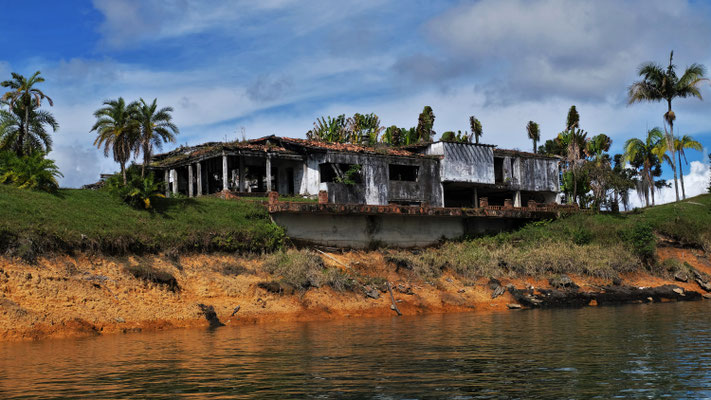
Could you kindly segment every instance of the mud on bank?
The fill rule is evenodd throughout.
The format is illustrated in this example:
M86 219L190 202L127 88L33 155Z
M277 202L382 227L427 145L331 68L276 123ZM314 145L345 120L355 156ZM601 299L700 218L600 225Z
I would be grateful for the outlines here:
M281 320L312 320L351 317L395 315L387 288L390 283L398 309L405 315L428 313L475 311L505 311L510 307L582 306L631 302L664 301L701 299L706 292L691 271L696 271L702 276L711 275L711 259L701 250L662 247L658 251L661 263L678 263L692 267L684 282L678 281L685 276L655 276L644 270L624 273L613 279L580 275L528 277L502 276L492 279L485 277L465 277L445 268L438 277L423 277L387 252L307 253L307 257L317 257L322 272L285 279L276 256L258 257L237 257L229 255L197 255L170 259L162 256L116 258L80 255L40 259L36 265L26 264L16 259L0 258L0 336L4 341L124 333L185 327L209 327L204 308L211 307L220 321L229 326ZM293 282L307 282L301 287Z

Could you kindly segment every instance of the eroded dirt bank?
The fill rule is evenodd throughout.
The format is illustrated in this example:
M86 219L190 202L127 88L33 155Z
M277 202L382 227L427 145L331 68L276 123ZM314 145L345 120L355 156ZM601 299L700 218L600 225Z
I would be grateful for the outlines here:
M575 292L585 294L569 296L575 305L597 305L597 298L609 298L613 288L643 288L676 285L654 296L638 295L637 301L669 301L701 298L706 292L691 273L686 282L654 276L643 272L624 275L614 282L594 278L568 275L578 289L571 289L566 280L499 278L495 281L484 278L474 280L457 277L446 271L436 280L424 281L405 269L386 261L379 251L323 255L326 266L373 279L355 289L339 291L327 286L312 287L307 290L271 290L266 284L277 279L263 271L261 258L238 258L228 255L194 255L172 260L166 257L118 258L79 256L62 256L40 259L36 265L29 265L13 259L0 258L0 339L5 340L26 340L133 332L174 328L209 326L204 314L205 307L212 306L220 321L229 326L284 320L310 320L366 316L395 315L385 281L390 283L399 309L405 315L430 313L477 311L507 311L511 305L546 306L545 298ZM699 250L662 247L658 251L661 261L671 258L687 263L701 274L711 275L711 258ZM146 267L150 270L168 273L154 278L155 283L134 275ZM608 293L607 297L588 296L589 293ZM630 298L621 301L636 301Z

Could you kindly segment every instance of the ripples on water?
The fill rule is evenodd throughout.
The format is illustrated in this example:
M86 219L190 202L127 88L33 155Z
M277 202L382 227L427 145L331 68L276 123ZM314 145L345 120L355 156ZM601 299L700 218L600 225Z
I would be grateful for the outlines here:
M555 310L539 310L493 314L459 314L228 327L215 330L189 330L68 340L0 344L0 398L117 398L121 397L182 398L364 398L387 399L444 398L466 399L473 398L711 398L711 319L708 302Z

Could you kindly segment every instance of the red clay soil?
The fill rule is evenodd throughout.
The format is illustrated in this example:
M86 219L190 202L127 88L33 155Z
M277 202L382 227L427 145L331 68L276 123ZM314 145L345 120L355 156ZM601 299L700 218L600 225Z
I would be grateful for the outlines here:
M299 321L394 315L389 295L383 292L378 299L367 298L361 290L339 292L327 287L315 288L289 295L270 293L258 287L257 283L274 279L261 269L261 260L238 258L228 255L199 255L183 257L176 264L163 257L131 258L119 259L81 255L76 257L62 256L40 260L34 267L18 261L0 257L0 340L30 340L209 326L197 304L213 306L220 320L227 325L253 324L279 320ZM351 252L323 257L326 266L353 270L362 276L382 277L390 282L399 308L404 315L430 313L507 311L507 303L515 302L508 292L492 300L488 279L465 280L446 272L434 282L423 282L407 273L397 273L394 266L386 263L379 252ZM174 293L165 287L135 278L124 270L126 265L149 265L174 275L181 289ZM661 259L673 257L711 275L711 261L698 250L661 248L658 253ZM674 282L640 273L623 276L623 283L638 286L656 286L675 283L687 290L700 290L696 283ZM518 287L549 288L548 280L531 279L500 279L503 285L511 283ZM584 290L611 283L587 277L570 276ZM223 274L224 266L242 266L248 271L237 275ZM240 311L231 316L237 305Z

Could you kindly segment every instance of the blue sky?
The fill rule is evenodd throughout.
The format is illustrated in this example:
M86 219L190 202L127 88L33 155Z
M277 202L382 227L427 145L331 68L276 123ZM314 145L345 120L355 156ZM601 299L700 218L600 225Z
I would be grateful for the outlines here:
M695 61L711 66L711 5L705 2L673 0L571 2L559 0L403 1L368 0L328 2L285 0L240 1L146 0L62 1L14 2L5 6L0 17L0 78L13 71L28 75L40 69L47 80L43 87L56 103L52 110L61 124L52 154L65 176L61 184L73 188L96 180L99 173L116 170L116 165L92 146L92 112L110 97L157 99L160 105L175 107L174 117L181 130L178 145L239 138L243 130L249 139L270 134L303 137L318 116L375 112L385 125L414 126L424 104L434 107L436 132L468 129L468 115L476 115L484 125L484 141L508 148L530 149L524 128L529 119L540 123L544 139L552 138L563 128L567 108L575 103L581 115L581 126L591 134L605 133L613 138L613 151L620 151L623 141L662 123L663 104L626 105L626 87L636 79L635 70L644 60L665 63L672 48L679 69ZM674 103L680 133L693 135L711 152L711 85L702 89L705 100L683 99ZM690 150L687 188L699 193L709 173L702 154Z

